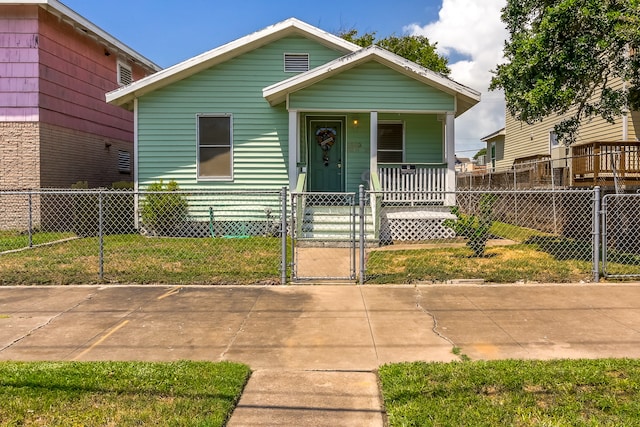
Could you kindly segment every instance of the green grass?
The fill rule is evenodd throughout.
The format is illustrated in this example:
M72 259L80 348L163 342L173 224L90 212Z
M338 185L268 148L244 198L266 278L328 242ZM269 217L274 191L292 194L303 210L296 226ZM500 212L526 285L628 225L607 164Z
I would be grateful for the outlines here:
M280 262L281 240L269 237L253 237L245 239L179 238L149 238L139 235L116 235L104 237L104 273L106 281L123 283L224 284L277 283L280 279ZM53 284L57 285L99 283L99 249L98 238L92 237L0 256L0 284Z
M0 231L0 252L1 252L23 248L27 248L29 245L29 237L27 233L15 231ZM38 245L53 242L75 236L75 234L68 232L34 232L32 235L32 245Z
M238 400L250 374L249 368L244 365L226 362L217 363L180 361L171 363L119 362L38 362L32 363L0 362L0 425L96 426L103 425L133 426L138 425L193 425L224 426Z
M379 369L382 392L390 426L627 426L640 425L640 361L623 359L590 360L521 361L515 360L442 363L412 363L385 365Z
M429 281L442 282L455 279L483 279L489 282L504 283L511 283L523 280L530 282L547 282L552 283L575 282L582 280L591 280L591 261L571 259L560 260L548 253L539 250L533 245L512 245L487 248L484 257L473 257L472 251L465 247L456 248L416 249L389 251L374 251L369 253L367 276L367 283L414 283L418 281Z

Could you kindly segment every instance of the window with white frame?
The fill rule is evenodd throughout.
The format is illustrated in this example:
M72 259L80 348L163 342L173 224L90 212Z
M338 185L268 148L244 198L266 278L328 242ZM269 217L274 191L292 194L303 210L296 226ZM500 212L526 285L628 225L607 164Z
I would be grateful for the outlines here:
M131 84L133 81L133 75L131 67L126 64L122 62L118 61L117 64L117 80L119 85L124 86Z
M197 116L198 162L198 177L204 179L209 179L228 180L232 178L232 166L233 162L232 149L232 116L229 114L201 114Z
M402 122L380 122L378 125L378 137L377 158L379 163L402 163L404 160L404 126Z
M284 72L305 72L309 70L309 53L284 53Z

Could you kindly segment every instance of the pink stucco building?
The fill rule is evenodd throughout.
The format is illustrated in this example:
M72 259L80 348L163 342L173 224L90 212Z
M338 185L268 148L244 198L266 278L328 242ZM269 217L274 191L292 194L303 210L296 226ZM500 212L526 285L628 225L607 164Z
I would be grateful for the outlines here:
M131 181L133 174L133 115L130 111L105 103L105 93L158 71L160 67L56 0L34 0L22 2L0 0L0 189L67 188L77 181L87 181L90 187L107 186L116 181Z

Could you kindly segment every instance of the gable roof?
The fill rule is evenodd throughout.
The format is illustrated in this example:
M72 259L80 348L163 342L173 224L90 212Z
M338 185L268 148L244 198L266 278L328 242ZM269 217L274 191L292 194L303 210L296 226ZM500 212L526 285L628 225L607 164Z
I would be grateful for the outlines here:
M481 141L486 142L491 142L489 141L500 136L505 136L506 134L505 129L504 127L494 132L482 138L481 137Z
M357 51L360 47L339 37L319 29L295 18L291 18L211 50L156 73L131 84L106 94L106 101L118 105L127 105L135 98L181 80L192 75L274 41L290 35L299 34L319 42L324 45L345 53Z
M73 26L91 35L92 35L108 47L122 52L140 63L144 66L156 71L161 70L161 67L128 46L76 12L57 0L27 0L23 1L7 0L0 0L0 5L14 5L18 6L25 5L37 5L55 15L59 17Z
M376 61L398 72L456 97L457 101L456 116L468 110L480 101L480 92L458 83L439 73L432 71L402 57L377 46L373 45L336 59L326 64L272 85L263 89L263 97L272 105L276 105L286 100L286 95L312 85L318 82L369 61Z

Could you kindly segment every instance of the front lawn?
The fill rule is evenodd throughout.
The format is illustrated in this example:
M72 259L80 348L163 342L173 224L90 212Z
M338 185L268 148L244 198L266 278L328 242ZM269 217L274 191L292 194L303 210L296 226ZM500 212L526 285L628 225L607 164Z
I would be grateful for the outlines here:
M170 363L121 362L0 362L0 425L84 426L188 425L224 426L238 401L250 374L249 368L244 365L226 362L217 363L181 361Z
M518 360L436 363L412 363L385 365L379 371L385 407L391 426L632 426L640 425L640 361L624 359L523 361Z

